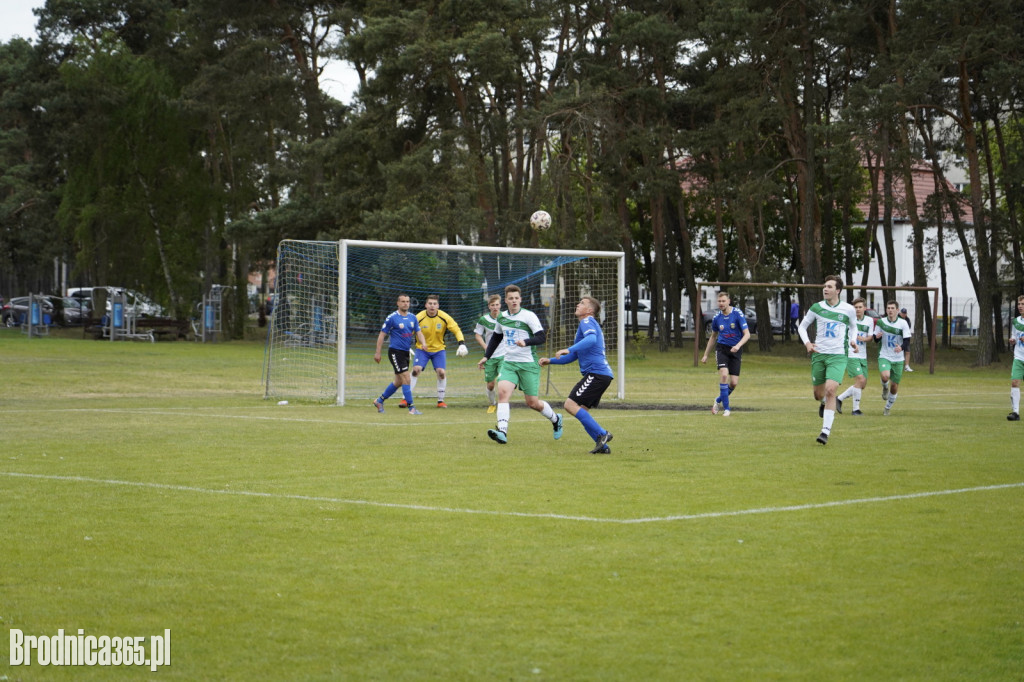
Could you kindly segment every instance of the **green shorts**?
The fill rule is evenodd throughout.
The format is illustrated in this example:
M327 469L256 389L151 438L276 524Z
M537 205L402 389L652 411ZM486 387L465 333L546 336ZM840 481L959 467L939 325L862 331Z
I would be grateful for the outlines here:
M812 353L812 385L817 386L823 384L828 380L841 384L847 367L847 355Z
M866 359L856 358L849 358L847 364L846 373L851 379L858 376L867 376L868 372L868 363Z
M489 383L495 380L498 376L500 372L503 358L501 357L494 358L492 357L485 362L484 369L484 378L485 382Z
M880 357L878 361L879 371L881 372L890 371L890 382L899 384L901 380L904 368L904 362L894 362Z
M1024 362L1018 359L1014 359L1012 366L1011 373L1011 380L1024 380Z
M518 362L502 361L498 381L508 381L514 383L525 395L538 397L541 372L538 362Z

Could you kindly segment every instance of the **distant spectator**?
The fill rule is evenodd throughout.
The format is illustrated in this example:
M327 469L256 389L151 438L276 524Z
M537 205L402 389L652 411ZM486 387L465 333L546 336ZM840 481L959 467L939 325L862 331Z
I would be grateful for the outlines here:
M800 306L798 300L794 300L791 304L790 309L790 330L791 334L796 334L800 316Z

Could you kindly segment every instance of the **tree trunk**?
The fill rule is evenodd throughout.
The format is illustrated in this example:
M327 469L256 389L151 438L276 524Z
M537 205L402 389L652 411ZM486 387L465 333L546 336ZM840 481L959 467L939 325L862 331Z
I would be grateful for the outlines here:
M992 293L994 282L987 221L982 191L981 168L978 144L972 110L973 102L971 95L967 61L965 57L959 61L958 84L958 96L966 156L969 171L971 204L974 214L974 232L978 261L978 278L975 292L979 307L979 323L976 362L977 366L989 366L994 359L992 336Z

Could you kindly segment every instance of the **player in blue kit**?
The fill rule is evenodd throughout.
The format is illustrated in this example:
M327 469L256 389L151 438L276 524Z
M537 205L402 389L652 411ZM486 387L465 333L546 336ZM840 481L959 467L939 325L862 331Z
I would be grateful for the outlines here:
M382 356L382 345L385 338L389 338L388 356L394 370L394 379L373 403L379 413L384 411L384 401L401 388L408 405L409 413L416 415L422 414L413 404L410 369L410 352L414 337L426 348L426 341L415 315L409 313L410 297L406 294L400 294L397 298L397 309L388 316L382 326L377 340L374 361L379 364Z
M738 384L743 346L750 340L750 334L746 320L742 312L731 306L729 294L723 291L718 294L717 300L719 311L713 319L709 338L701 363L706 363L712 346L716 347L716 360L720 378L719 395L712 405L711 412L718 415L719 403L723 409L723 416L730 416L730 396Z
M589 410L597 407L603 394L614 377L606 358L603 332L595 317L600 314L600 304L594 297L584 296L577 305L575 311L579 324L572 346L557 351L554 358L539 358L539 366L568 364L578 360L582 377L571 391L564 404L566 411L578 419L595 443L591 454L607 454L611 452L608 444L613 438L612 433L603 428L591 415Z

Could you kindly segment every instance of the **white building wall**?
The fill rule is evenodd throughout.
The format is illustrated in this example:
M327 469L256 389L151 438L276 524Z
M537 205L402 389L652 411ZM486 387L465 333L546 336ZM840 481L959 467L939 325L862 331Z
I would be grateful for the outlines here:
M978 327L978 305L965 260L958 243L946 242L946 272L947 290L950 301L949 313L952 318L966 317L971 331ZM893 227L893 237L896 260L896 281L898 285L913 285L914 273L912 242L912 226L908 223L896 223ZM883 291L878 290L866 292L869 306L884 314L884 301L894 297L900 304L901 309L905 307L912 322L915 318L916 310L914 291ZM926 269L927 287L941 287L941 276L938 258ZM877 286L882 284L877 259L873 258L871 263L868 284ZM936 229L925 227L925 239L935 240ZM863 274L863 269L859 269L850 285L860 284ZM940 288L939 295L938 316L942 315L943 309ZM929 308L932 299L929 291ZM949 254L956 251L956 255Z

